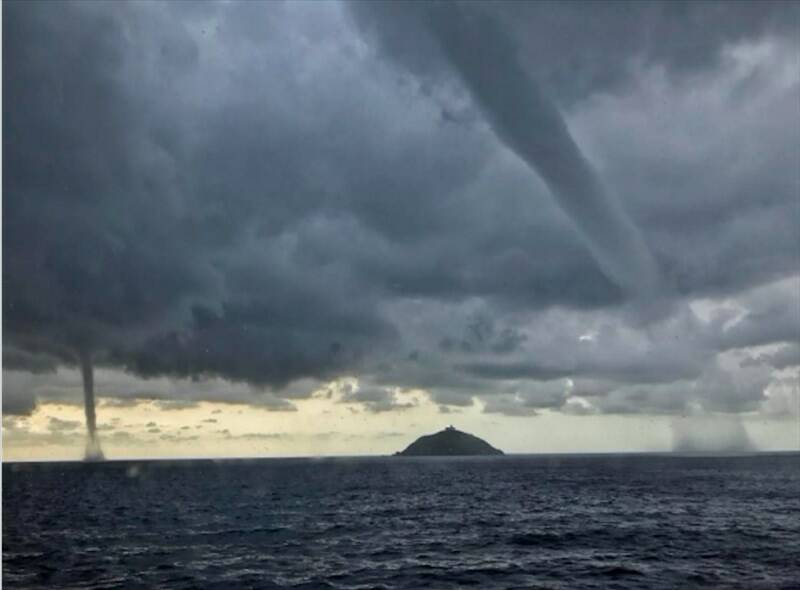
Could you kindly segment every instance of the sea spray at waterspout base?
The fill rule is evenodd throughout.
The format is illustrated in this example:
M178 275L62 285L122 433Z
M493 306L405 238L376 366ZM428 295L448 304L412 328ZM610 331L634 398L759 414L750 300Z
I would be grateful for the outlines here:
M673 440L673 452L685 454L727 454L752 453L758 450L752 441L740 417L735 415L695 414L673 419L670 426Z

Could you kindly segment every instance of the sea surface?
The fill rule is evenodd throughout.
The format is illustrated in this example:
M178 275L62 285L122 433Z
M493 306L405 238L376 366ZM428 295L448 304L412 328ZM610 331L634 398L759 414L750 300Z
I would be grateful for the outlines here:
M148 461L89 463L4 464L2 505L3 585L7 588L301 588L305 589L518 588L800 588L800 453L732 457L685 457L662 455L524 456L473 458L399 458Z

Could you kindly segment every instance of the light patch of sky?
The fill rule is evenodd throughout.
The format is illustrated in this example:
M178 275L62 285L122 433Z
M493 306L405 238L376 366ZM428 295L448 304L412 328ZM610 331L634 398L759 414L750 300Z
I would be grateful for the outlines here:
M452 423L458 428L476 434L509 453L618 452L657 452L670 450L672 442L670 424L674 417L641 415L571 415L544 410L534 417L515 417L483 413L482 402L443 415L423 391L397 392L396 403L411 405L403 410L373 412L359 404L341 403L338 395L330 397L321 393L295 403L297 412L273 411L255 405L205 402L179 409L163 409L157 401L137 400L126 408L100 403L98 418L103 448L108 458L123 458L384 455L400 450L421 435L437 431ZM3 432L4 460L38 460L81 459L85 446L82 407L70 404L44 402L27 418L5 416ZM742 416L744 427L759 450L800 449L800 426L796 416L772 420L767 413ZM78 422L81 426L63 432L60 421Z

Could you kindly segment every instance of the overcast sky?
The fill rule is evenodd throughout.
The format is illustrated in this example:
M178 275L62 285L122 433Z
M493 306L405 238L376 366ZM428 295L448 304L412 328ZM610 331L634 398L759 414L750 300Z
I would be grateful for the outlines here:
M6 452L20 456L62 456L82 447L81 383L76 354L88 350L94 361L101 437L120 454L189 453L188 446L247 455L254 439L271 443L252 452L307 453L387 452L451 421L511 450L663 449L713 422L725 438L765 448L799 448L800 335L800 4L787 2L546 3L133 3L3 2L3 409Z

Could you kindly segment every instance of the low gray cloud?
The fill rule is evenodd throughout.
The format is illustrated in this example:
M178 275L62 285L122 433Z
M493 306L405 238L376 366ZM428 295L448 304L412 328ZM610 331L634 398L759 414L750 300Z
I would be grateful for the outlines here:
M152 405L159 410L168 411L176 411L195 408L199 405L197 401L191 400L176 399L174 400L157 400L152 402Z
M454 406L463 407L468 407L473 405L474 401L473 397L464 394L464 392L444 389L440 390L436 389L431 394L432 401L443 407L450 407Z
M565 414L577 416L592 415L598 413L598 410L594 407L588 404L580 402L576 400L568 400L559 410Z
M560 409L564 404L568 396L568 384L563 379L554 381L514 383L506 385L504 392L494 396L485 398L484 413L497 413L509 416L536 416L539 410L548 409Z
M377 413L398 410L404 410L412 408L416 405L410 402L402 402L398 400L396 392L386 388L371 386L362 386L355 388L346 386L340 401L342 403L353 403L360 404L370 412Z
M115 408L126 408L133 407L139 404L142 400L134 398L113 398L106 397L99 401L100 405L104 407Z
M131 432L123 430L116 430L106 437L112 440L112 441L124 443L133 443L138 442L139 439L133 434Z
M501 396L495 396L488 399L483 409L483 413L494 413L514 417L526 417L537 416L538 412L535 407L525 404L524 401L512 396L505 395Z
M743 367L755 366L763 364L767 364L779 370L782 370L787 368L800 366L800 344L794 343L793 344L785 345L772 352L759 354L759 355L749 357L741 362Z
M48 428L51 432L60 431L73 431L82 427L82 423L78 421L67 420L63 420L56 417L50 417L48 421Z
M244 440L278 440L285 439L291 437L286 433L247 433L243 434L234 436L236 438Z
M48 429L44 431L31 429L29 422L16 416L4 416L3 421L3 436L13 437L14 442L31 447L41 447L46 448L54 445L63 446L80 446L85 442L83 432L72 427L68 421L57 420L56 422L48 422ZM80 427L83 423L75 423Z
M779 284L773 289L757 289L743 298L741 303L745 306L745 312L738 318L721 326L717 333L713 334L722 350L782 343L800 344L800 306L798 300L800 289L800 280L791 280Z

